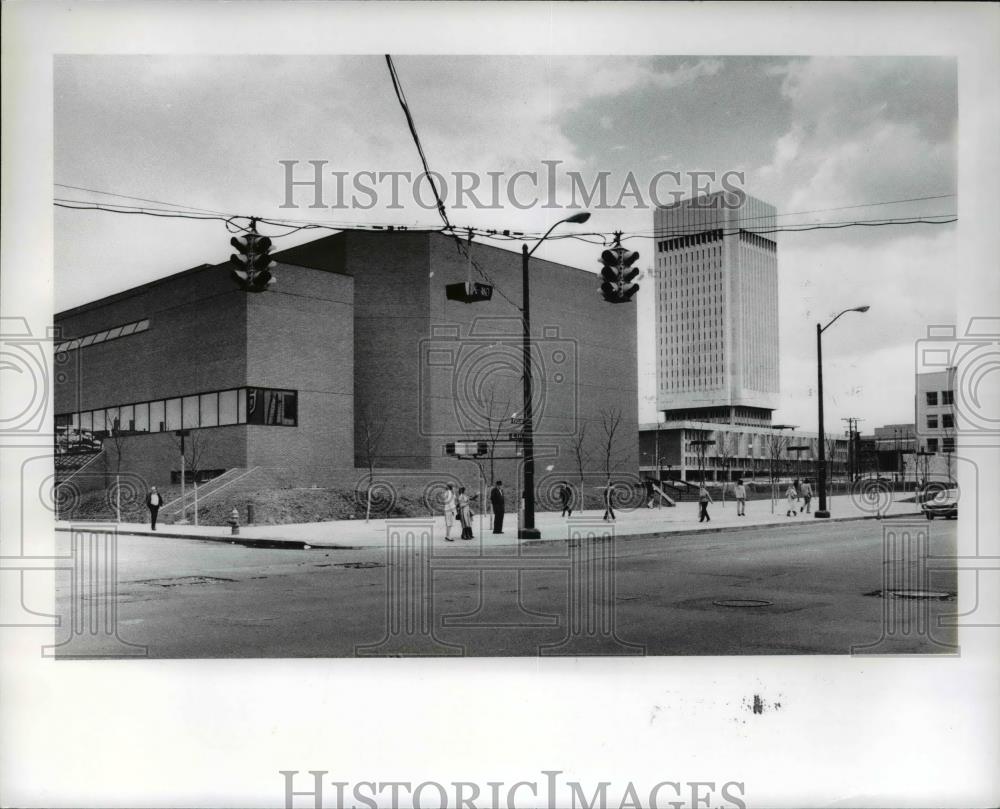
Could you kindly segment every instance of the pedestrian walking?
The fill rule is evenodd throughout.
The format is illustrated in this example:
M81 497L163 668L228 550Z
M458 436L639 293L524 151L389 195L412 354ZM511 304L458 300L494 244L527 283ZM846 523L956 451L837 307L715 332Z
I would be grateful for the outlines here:
M813 494L813 492L810 480L803 481L801 488L800 493L803 500L803 504L800 510L806 513L811 513L811 501Z
M443 500L443 505L445 524L445 541L454 541L450 536L450 532L454 523L457 511L456 496L452 484L447 484Z
M746 491L746 487L741 479L738 479L734 489L737 505L737 516L745 516Z
M151 530L156 531L156 525L158 512L163 502L161 496L157 491L156 487L152 486L147 497L147 506L150 512L151 524Z
M647 508L653 508L654 492L654 484L652 480L647 478L644 482L647 498Z
M610 478L604 490L604 494L605 510L603 518L606 521L610 520L615 522L616 518L613 509L613 500L614 486Z
M795 517L798 513L797 508L798 494L794 483L790 483L786 491L787 507L786 516Z
M568 483L564 481L561 485L560 494L560 498L562 505L562 510L561 517L572 517L572 490Z
M505 502L501 480L497 480L490 494L491 507L493 511L494 518L493 523L493 534L502 534L505 509Z
M472 524L472 516L471 501L475 499L477 495L467 496L465 487L459 487L456 502L458 511L458 515L462 525L462 532L461 539L466 540L470 540L474 539Z
M699 501L699 522L710 521L710 517L708 511L708 505L714 502L709 492L703 482L699 489L698 497Z

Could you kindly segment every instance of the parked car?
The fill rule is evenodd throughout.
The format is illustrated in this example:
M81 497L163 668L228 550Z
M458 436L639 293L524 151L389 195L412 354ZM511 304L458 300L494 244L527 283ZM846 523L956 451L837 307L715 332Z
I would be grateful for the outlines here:
M936 517L957 518L958 514L958 504L959 494L957 489L940 489L928 495L921 505L922 511L929 521Z

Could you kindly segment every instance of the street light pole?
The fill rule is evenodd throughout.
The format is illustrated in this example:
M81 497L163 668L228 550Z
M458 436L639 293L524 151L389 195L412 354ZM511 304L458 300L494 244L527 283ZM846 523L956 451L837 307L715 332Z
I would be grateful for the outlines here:
M818 386L818 416L819 450L817 477L818 481L819 507L813 515L817 518L830 518L830 513L827 508L826 493L826 470L823 397L822 346L822 333L844 314L848 312L854 312L865 313L871 308L867 305L843 310L824 326L819 323L816 324L817 350Z
M529 258L552 232L555 228L564 223L582 224L590 218L590 212L580 212L557 222L529 249L527 243L522 244L522 320L523 328L522 351L523 381L523 434L524 470L523 474L524 522L518 532L519 539L540 539L540 531L535 528L533 425L530 312L529 277Z

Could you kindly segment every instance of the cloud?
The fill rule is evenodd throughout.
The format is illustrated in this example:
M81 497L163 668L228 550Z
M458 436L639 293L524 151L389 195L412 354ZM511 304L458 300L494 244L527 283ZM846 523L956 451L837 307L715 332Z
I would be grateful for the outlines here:
M954 193L956 188L957 168L956 124L957 120L955 62L949 59L905 57L901 58L818 58L793 60L781 67L771 66L767 71L783 76L781 92L791 107L791 127L775 141L771 161L752 172L752 182L765 197L782 200L785 212ZM944 208L924 205L920 208L876 210L875 215L890 216L902 213L941 212ZM954 211L954 200L945 205Z

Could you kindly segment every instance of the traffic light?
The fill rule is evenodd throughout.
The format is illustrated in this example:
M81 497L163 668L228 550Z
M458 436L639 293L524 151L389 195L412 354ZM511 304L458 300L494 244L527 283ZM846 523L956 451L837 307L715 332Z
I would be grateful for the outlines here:
M276 282L270 271L275 263L270 256L272 244L271 239L256 233L256 220L251 220L250 231L242 237L231 238L231 245L237 249L240 255L231 254L231 262L236 266L231 275L245 292L263 292Z
M638 284L632 283L639 274L639 269L632 266L639 260L639 253L635 251L630 251L620 245L621 232L615 232L615 245L603 251L600 260L602 264L601 275L603 282L601 286L601 291L605 300L612 303L619 303L630 302L632 298L639 288Z
M623 258L623 265L624 269L621 278L621 285L620 292L623 302L630 301L639 288L639 284L633 283L641 271L636 267L631 266L639 260L639 253L635 251L626 251Z
M602 263L601 276L603 280L601 291L605 300L609 302L617 302L620 289L619 277L620 273L620 257L617 249L607 249L602 252L600 259Z

